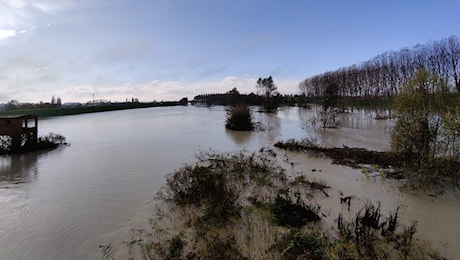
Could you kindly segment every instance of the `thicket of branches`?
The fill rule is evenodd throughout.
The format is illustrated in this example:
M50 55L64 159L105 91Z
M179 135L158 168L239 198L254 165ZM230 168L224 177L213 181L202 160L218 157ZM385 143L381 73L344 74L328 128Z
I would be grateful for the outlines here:
M305 79L299 85L302 92L309 97L324 97L326 89L329 84L337 84L339 87L339 96L344 97L371 97L387 98L392 97L400 91L404 83L415 75L417 71L423 68L436 75L438 75L447 82L451 91L460 92L460 70L459 66L460 56L460 43L457 36L450 36L449 38L431 42L424 45L419 44L411 48L404 48L398 51L391 51L383 53L359 65L355 65L328 72Z
M395 96L394 104L397 120L391 135L391 148L404 163L406 173L413 176L419 181L430 180L430 183L439 183L447 179L447 182L458 181L460 177L460 115L459 98L452 98L449 94L445 82L438 77L422 69L406 83L399 94Z

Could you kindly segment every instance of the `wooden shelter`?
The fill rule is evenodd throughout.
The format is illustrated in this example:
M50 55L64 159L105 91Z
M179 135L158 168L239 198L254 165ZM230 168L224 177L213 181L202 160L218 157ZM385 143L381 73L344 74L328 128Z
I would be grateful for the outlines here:
M37 144L38 122L38 117L35 115L16 115L12 116L0 116L0 135L5 135L11 137L11 143L10 152L15 153L20 152L23 147L28 146L32 146Z

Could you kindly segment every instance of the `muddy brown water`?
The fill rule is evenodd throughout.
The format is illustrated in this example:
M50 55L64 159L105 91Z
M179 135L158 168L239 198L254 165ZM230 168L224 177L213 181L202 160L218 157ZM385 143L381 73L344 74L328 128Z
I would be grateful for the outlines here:
M65 135L72 145L51 151L20 155L0 157L0 259L101 259L102 255L98 246L111 243L116 247L122 247L122 242L130 239L132 229L144 227L153 211L153 197L165 181L165 176L185 163L194 161L194 155L200 150L212 149L220 152L242 150L253 151L267 146L271 148L276 141L294 138L316 137L317 142L329 146L357 146L377 150L388 149L390 121L372 119L374 114L363 110L341 115L342 128L330 129L313 134L310 125L301 125L315 116L315 109L284 108L272 115L253 112L255 120L260 122L266 130L261 132L234 132L225 130L225 107L213 107L209 108L188 106L141 109L51 118L39 121L39 134L44 135L51 131ZM398 188L398 182L385 180L373 175L365 176L358 170L331 164L329 160L275 149L280 158L286 154L291 160L285 166L293 172L305 172L313 178L325 180L332 188L328 191L330 197L320 196L316 198L326 215L325 224L332 226L339 212L352 216L366 201L381 202L383 213L388 212L401 205L402 222L418 221L417 237L430 240L441 251L454 258L460 254L460 241L456 237L460 232L460 193L447 192L444 196L433 197L425 194L401 192ZM350 211L340 205L338 197L344 195L354 195Z

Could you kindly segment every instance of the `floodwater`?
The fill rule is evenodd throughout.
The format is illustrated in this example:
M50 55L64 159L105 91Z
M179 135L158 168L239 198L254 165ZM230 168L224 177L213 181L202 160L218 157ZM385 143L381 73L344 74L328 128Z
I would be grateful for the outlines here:
M194 156L199 150L231 151L242 150L254 151L264 147L272 147L276 141L312 137L319 143L330 146L358 146L376 150L388 149L390 121L374 120L371 113L360 110L353 113L341 115L342 127L313 133L310 124L305 124L315 115L314 111L300 108L283 108L274 115L270 115L254 112L253 116L266 130L259 132L232 132L225 129L225 107L189 107L160 107L51 118L39 121L39 135L45 135L50 132L63 134L72 145L51 151L20 155L0 157L0 259L102 259L102 254L98 246L111 243L116 247L123 247L122 241L130 240L131 229L144 227L153 211L152 207L155 194L165 182L165 175L179 168L185 163L194 161ZM352 208L356 211L368 200L382 203L383 212L387 212L402 204L401 213L405 222L417 221L418 237L431 240L435 246L452 258L460 254L460 241L456 237L460 232L460 195L451 192L439 197L401 192L397 187L397 182L363 175L359 170L331 164L329 160L275 149L278 154L287 154L295 164L290 168L294 172L306 172L315 178L325 180L331 187L329 193L336 196L318 198L328 216L328 222L333 223L339 212L345 212L336 198L340 195L353 195Z

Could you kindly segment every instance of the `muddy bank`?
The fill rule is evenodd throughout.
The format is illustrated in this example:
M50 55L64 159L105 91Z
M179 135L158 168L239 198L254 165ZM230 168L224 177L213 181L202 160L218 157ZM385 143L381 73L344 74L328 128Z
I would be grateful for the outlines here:
M402 161L395 155L389 152L373 151L362 148L349 147L345 146L338 148L339 147L328 148L315 146L292 140L289 140L285 142L278 142L273 146L283 149L294 151L302 151L315 154L320 153L332 159L334 164L340 164L356 168L360 168L360 164L377 165L385 168L398 167L402 167Z
M291 139L284 142L277 142L274 146L281 149L306 153L314 156L319 154L330 158L334 164L338 164L360 169L366 174L375 171L386 177L397 179L405 179L408 181L404 184L404 188L408 188L412 190L432 190L442 194L447 189L460 190L460 161L450 158L434 158L423 166L419 166L416 162L405 162L401 157L394 153L386 151L374 151L363 148L349 147L348 146L327 148L314 145L305 140L299 141Z

